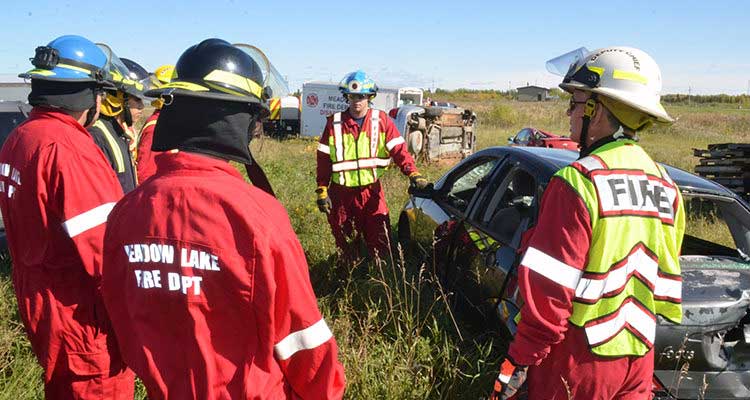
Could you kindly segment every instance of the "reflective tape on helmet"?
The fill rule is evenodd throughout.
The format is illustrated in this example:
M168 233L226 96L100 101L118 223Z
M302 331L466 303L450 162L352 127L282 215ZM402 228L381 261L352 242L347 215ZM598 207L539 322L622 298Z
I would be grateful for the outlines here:
M63 228L68 234L71 239L86 231L105 223L109 214L115 205L115 202L108 202L100 205L96 207L71 218L62 223Z
M210 89L204 86L197 84L189 82L183 81L175 81L167 84L162 87L164 88L168 88L181 89L191 91L209 91Z
M324 320L320 319L319 321L309 327L299 331L293 332L277 343L274 347L274 353L279 360L287 360L296 353L303 350L313 349L325 343L333 337L332 333Z
M72 65L69 64L59 63L58 62L57 67L65 68L85 73L90 75L91 74L91 70L90 70Z
M397 138L392 139L386 143L386 148L390 151L397 146L405 143L405 141L402 136L395 137Z
M261 98L263 88L255 82L250 79L234 73L222 70L214 70L207 75L203 79L207 81L229 85L242 91L248 92L244 95L250 94L258 98Z
M54 71L42 69L34 69L27 72L26 75L34 75L51 76L55 75Z
M583 271L564 263L549 255L533 247L529 247L524 256L520 265L526 267L540 274L562 286L575 290L581 278Z
M613 78L616 79L633 81L644 85L648 85L648 78L636 72L619 70L613 70Z
M651 346L654 342L656 323L656 318L648 310L644 308L633 299L629 297L617 311L603 318L589 322L585 327L585 331L589 344L593 347L606 342L611 339L624 329L628 329L642 339L648 342L647 345Z

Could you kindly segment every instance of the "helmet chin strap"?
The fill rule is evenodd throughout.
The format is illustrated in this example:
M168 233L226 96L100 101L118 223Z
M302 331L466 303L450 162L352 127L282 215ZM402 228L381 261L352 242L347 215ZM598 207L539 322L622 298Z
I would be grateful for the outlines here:
M133 127L133 121L129 106L128 105L129 96L128 94L123 92L123 116L125 124L129 127Z
M588 141L588 132L591 120L594 117L597 103L596 98L596 94L592 94L590 98L586 102L584 106L584 115L582 118L582 125L580 139L580 145L581 149L580 153L582 157L587 155L589 150Z

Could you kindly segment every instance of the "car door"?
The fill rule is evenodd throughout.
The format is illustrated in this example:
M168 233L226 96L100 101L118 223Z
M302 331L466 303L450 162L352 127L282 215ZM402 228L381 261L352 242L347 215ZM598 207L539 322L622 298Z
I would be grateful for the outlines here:
M435 269L439 276L445 279L447 270L451 266L445 262L450 260L449 253L456 229L467 217L476 203L502 159L503 155L489 155L482 157L478 157L468 160L452 171L440 182L433 199L434 203L448 218L439 222L432 233L433 253L432 261ZM429 213L429 209L423 210ZM424 208L428 208L425 203Z
M457 294L461 295L476 314L485 321L494 316L507 281L515 274L513 269L517 263L517 250L520 246L523 233L531 227L535 221L542 190L535 171L511 156L498 169L481 198L477 200L477 205L457 230L450 254L451 265L455 267L453 282Z

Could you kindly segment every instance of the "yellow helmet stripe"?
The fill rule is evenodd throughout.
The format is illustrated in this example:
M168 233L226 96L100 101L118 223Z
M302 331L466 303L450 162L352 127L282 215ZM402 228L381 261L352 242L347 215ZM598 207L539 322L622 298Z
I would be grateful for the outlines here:
M30 75L33 74L37 75L50 76L55 75L55 72L51 71L52 70L38 69L33 69L25 73Z
M636 72L618 70L614 70L613 75L613 79L627 80L634 81L646 85L648 84L648 79L644 76Z
M591 66L587 65L588 70L594 72L600 76L600 77L603 76L604 72L604 68L600 67Z
M231 85L241 90L244 90L254 95L259 98L261 98L262 91L262 87L253 81L240 75L221 70L214 70L204 77L204 80Z
M71 65L62 63L58 63L57 66L60 67L70 69L88 74L91 74L91 71L87 69Z
M219 91L229 94L242 97L246 97L247 95L246 93L242 93L231 89L207 82L206 83L207 85L212 88Z
M194 83L183 81L174 81L176 82L171 82L163 86L163 88L168 88L181 89L191 91L209 91L210 89L206 87Z

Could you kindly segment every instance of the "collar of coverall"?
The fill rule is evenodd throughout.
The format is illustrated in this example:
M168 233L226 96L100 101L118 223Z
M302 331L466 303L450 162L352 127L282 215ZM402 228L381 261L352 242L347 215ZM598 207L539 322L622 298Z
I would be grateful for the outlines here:
M49 107L39 106L34 106L29 115L29 119L48 118L56 119L64 123L76 128L87 136L90 136L87 130L74 118L65 112L61 110Z
M176 151L172 152L166 152L158 155L155 159L159 173L172 174L180 175L181 174L188 175L192 174L196 171L217 172L224 172L243 180L244 179L237 169L231 165L228 161L206 155L184 151Z

